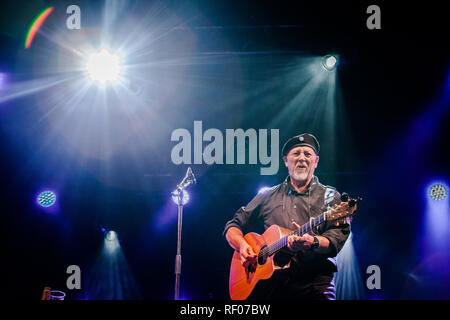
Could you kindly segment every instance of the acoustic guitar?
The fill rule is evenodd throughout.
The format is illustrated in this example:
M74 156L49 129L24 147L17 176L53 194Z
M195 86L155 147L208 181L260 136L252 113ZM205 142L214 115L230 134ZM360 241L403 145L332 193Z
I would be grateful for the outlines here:
M229 280L229 286L230 296L232 300L245 300L252 292L258 281L271 278L275 271L290 267L290 262L283 266L278 266L274 260L274 255L282 249L287 247L289 235L297 235L302 236L327 221L334 222L347 219L351 219L357 208L357 204L362 198L353 199L349 199L347 194L343 193L341 197L341 203L307 222L298 229L294 231L275 225L270 226L262 235L255 233L249 233L244 236L245 239L257 255L257 263L244 266L241 262L239 251L235 251L232 258Z

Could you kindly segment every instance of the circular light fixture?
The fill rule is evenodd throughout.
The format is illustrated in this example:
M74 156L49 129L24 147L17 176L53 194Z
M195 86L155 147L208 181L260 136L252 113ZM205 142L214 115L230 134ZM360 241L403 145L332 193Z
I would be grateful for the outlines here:
M332 71L336 69L338 62L337 57L333 55L329 54L331 55L327 55L322 58L322 65L324 69L328 71Z
M54 192L50 191L43 191L38 195L37 200L38 204L43 207L48 207L52 206L55 202L56 200L56 196Z
M434 200L442 200L446 198L447 194L447 190L445 186L441 184L434 184L430 189L429 193L430 197Z

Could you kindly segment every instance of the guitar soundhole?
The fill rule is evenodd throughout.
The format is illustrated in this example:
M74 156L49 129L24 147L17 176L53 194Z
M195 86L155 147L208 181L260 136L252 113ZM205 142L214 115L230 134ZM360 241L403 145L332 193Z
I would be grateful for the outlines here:
M267 245L264 245L261 249L258 255L258 264L261 265L265 264L265 263L267 259L268 254Z

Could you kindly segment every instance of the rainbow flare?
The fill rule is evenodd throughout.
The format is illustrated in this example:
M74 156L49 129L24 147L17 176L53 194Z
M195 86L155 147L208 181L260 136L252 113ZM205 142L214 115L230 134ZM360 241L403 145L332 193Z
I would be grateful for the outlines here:
M31 45L33 40L39 29L42 25L46 19L51 13L54 9L54 7L49 7L40 13L33 22L29 30L28 31L25 42L25 48L28 49Z

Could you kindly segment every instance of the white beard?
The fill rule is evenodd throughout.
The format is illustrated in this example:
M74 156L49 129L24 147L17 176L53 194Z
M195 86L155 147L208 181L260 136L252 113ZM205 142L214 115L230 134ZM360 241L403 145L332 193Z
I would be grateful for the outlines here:
M306 182L308 178L309 172L309 170L307 169L300 170L298 169L294 169L293 174L293 179L300 182Z

